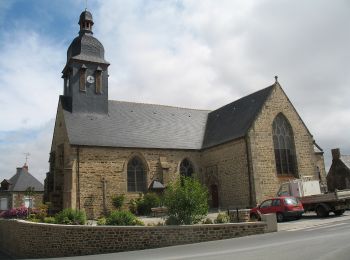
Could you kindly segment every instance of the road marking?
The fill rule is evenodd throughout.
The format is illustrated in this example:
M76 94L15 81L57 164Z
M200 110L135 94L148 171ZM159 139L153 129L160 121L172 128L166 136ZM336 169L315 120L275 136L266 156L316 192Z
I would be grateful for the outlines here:
M320 229L332 227L344 225L348 225L348 223L344 223L334 224L330 223L326 223L324 224L320 224L312 226L304 227L295 228L287 230L284 231L292 232L301 230L310 231Z

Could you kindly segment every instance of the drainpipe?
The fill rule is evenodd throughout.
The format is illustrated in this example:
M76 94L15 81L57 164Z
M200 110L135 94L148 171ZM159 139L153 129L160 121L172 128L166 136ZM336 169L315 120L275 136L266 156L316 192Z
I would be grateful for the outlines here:
M245 139L246 148L247 160L248 172L248 176L249 194L249 201L250 207L254 207L256 205L253 205L253 187L252 180L253 178L251 170L251 165L250 160L251 156L250 155L250 151L248 141L248 134L247 134L244 139Z
M77 170L76 168L77 176L77 205L79 210L81 209L80 204L80 148L81 147L77 146L77 162L76 166Z

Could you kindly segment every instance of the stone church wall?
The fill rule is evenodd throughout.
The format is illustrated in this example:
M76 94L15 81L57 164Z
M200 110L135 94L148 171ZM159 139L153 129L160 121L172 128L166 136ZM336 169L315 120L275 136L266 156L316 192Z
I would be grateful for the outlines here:
M199 152L193 151L153 149L108 148L98 147L79 147L79 178L80 200L80 208L85 209L88 217L96 218L100 216L105 210L109 211L114 209L112 203L112 197L121 194L125 194L126 198L125 202L128 203L130 199L139 197L139 192L127 192L127 165L129 160L135 156L140 157L146 166L146 185L148 188L154 178L162 181L165 185L174 180L179 176L179 166L182 160L186 158L190 160L194 165L195 169L195 173L199 172ZM161 167L160 156L167 162L169 168L165 169Z
M202 176L204 183L206 183L209 188L210 193L210 186L213 184L218 186L218 190L219 204L221 209L246 208L249 204L250 192L249 183L249 179L247 163L246 148L245 139L239 139L203 151L201 156Z
M57 114L56 121L52 143L51 152L53 154L52 158L53 160L50 164L50 175L53 175L53 190L49 190L48 193L49 194L48 199L52 204L52 210L57 211L64 207L75 207L76 198L75 196L76 192L75 188L76 184L73 178L74 175L72 171L72 167L75 159L71 157L75 155L74 154L71 147L69 143L63 112L61 104L59 104Z
M278 176L276 171L272 131L272 127L273 121L280 112L288 119L294 133L294 137L297 165L297 170L299 177L310 176L314 179L318 179L314 154L313 142L313 138L300 118L292 104L281 88L278 85L272 92L253 125L249 131L249 137L251 161L252 169L254 173L254 177L256 200L258 203L270 197L275 196L281 183L296 177L293 176Z

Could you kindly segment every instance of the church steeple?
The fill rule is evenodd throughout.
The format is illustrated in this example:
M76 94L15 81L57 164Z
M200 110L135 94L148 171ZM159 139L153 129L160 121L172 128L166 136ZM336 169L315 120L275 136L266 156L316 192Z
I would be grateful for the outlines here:
M93 20L92 15L89 11L86 10L82 12L80 16L79 23L78 23L80 26L80 30L79 34L81 34L88 33L93 34L92 29L93 24L94 24Z
M104 58L104 46L93 36L92 27L94 23L93 21L92 14L86 10L81 13L79 20L80 27L79 36L74 39L67 50L67 62L63 72L62 70L64 81L64 99L71 112L98 113L108 113L108 68L109 64Z

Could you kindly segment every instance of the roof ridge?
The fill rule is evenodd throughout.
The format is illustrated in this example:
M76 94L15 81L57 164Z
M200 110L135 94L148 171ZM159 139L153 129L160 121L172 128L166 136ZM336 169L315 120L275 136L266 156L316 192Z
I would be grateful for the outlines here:
M203 109L193 108L183 107L167 105L157 104L152 103L138 102L127 101L117 100L107 100L110 102L128 103L134 104L151 105L161 107L167 107L172 108L185 109L189 110L204 111L210 112L213 110Z
M270 88L271 88L277 85L279 83L275 83L271 85L262 89L258 90L254 92L241 97L242 98L239 98L229 103L217 108L217 109L212 110L211 112L214 112L221 109L225 107L227 107L231 105L236 102L237 102L246 98L248 98L260 92L263 92Z

